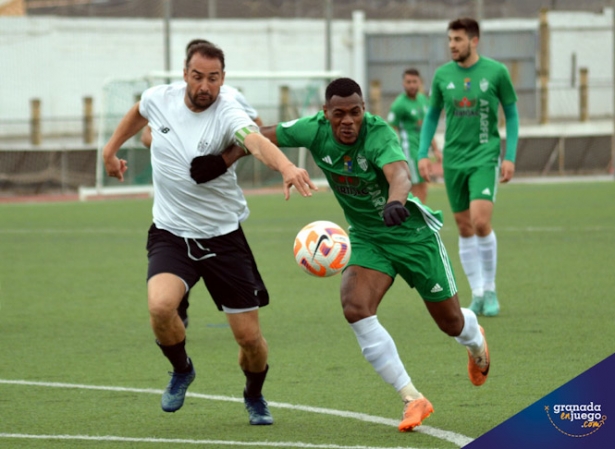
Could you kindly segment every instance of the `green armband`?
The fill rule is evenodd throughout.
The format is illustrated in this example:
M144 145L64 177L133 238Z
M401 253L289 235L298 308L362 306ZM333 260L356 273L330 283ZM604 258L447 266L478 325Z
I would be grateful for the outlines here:
M249 152L245 144L245 138L250 134L255 133L259 133L259 128L253 125L251 125L242 128L235 133L235 138L237 145L244 149L245 153L248 154Z

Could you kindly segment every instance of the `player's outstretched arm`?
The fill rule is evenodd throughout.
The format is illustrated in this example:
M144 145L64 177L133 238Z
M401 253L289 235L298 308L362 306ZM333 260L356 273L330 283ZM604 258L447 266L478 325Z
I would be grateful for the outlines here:
M126 161L122 159L118 159L116 155L123 143L133 136L148 123L147 119L142 116L139 112L139 102L132 107L119 123L113 134L103 149L103 159L108 176L115 177L123 182L123 175L127 168Z
M217 155L212 154L208 155L199 156L193 159L191 163L191 176L197 184L208 182L224 174L230 166L242 157L249 155L250 153L246 152L244 148L238 145L231 145L224 150L221 154ZM277 125L263 127L260 119L255 123L260 123L260 132L275 144L277 144L276 132L275 131Z
M312 182L306 170L296 167L272 141L260 133L254 132L244 137L244 146L258 159L270 168L281 173L284 181L284 189L285 199L290 198L290 189L293 185L303 197L311 196L311 190L317 190L317 188Z

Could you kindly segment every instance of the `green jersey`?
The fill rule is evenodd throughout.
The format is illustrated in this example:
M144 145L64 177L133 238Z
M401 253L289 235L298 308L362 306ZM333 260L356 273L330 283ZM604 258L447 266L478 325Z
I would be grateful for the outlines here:
M414 160L418 160L418 150L420 138L421 126L429 105L429 100L424 94L419 92L413 100L405 93L400 94L394 101L391 106L387 121L393 126L399 129L399 133L402 147L408 158Z
M406 160L394 131L382 118L366 113L356 142L351 145L340 144L334 137L331 126L322 110L314 115L279 124L275 130L279 147L305 147L310 151L316 164L323 172L344 213L352 232L357 232L387 242L391 236L395 242L400 236L405 242L421 240L425 237L427 228L436 231L442 226L441 213L432 211L423 205L410 194L406 206L410 212L410 217L402 225L388 228L383 221L383 211L389 195L389 185L382 168L386 164Z
M505 106L517 102L517 97L507 69L503 64L492 59L481 56L473 66L465 69L452 61L438 68L434 75L431 90L431 105L438 110L445 109L446 119L444 154L444 167L459 168L479 167L488 164L497 164L501 153L498 126L498 108L500 103Z

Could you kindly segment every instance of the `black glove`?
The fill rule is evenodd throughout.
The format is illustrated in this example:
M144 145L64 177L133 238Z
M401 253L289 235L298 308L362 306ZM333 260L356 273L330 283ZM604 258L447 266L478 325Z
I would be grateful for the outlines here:
M222 155L211 155L196 156L191 163L190 174L193 180L198 184L204 183L212 180L227 172L227 167Z
M410 216L410 212L404 206L400 201L393 201L386 204L384 209L383 216L386 227L390 227L400 225Z

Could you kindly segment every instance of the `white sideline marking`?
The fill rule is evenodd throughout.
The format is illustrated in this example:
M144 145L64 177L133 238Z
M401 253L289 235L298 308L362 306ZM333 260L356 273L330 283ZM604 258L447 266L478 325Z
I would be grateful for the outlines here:
M268 401L270 407L283 408L330 415L397 427L398 420L359 413L339 410ZM61 388L96 390L140 393L161 395L164 390L89 385L47 382L42 382L19 380L10 380L0 379L0 384L22 385ZM422 425L413 431L421 433L450 442L461 447L471 443L473 439L464 435L428 426ZM243 403L243 398L215 395L210 395L188 392L185 396L209 400ZM306 445L295 447L316 448L350 448L352 447L311 445L305 442ZM360 445L351 448L364 449ZM267 445L275 443L259 444ZM0 434L1 436L10 434ZM254 445L257 443L248 443Z
M239 446L272 447L279 447L286 448L293 447L300 448L333 449L418 449L420 448L400 447L383 447L361 446L346 446L323 444L316 444L296 442L244 442L240 441L206 440L172 439L150 438L135 438L129 437L107 436L69 435L40 435L0 433L0 438L36 439L43 440L71 440L94 441L137 442L135 443L167 443L201 445L220 445L236 447Z

